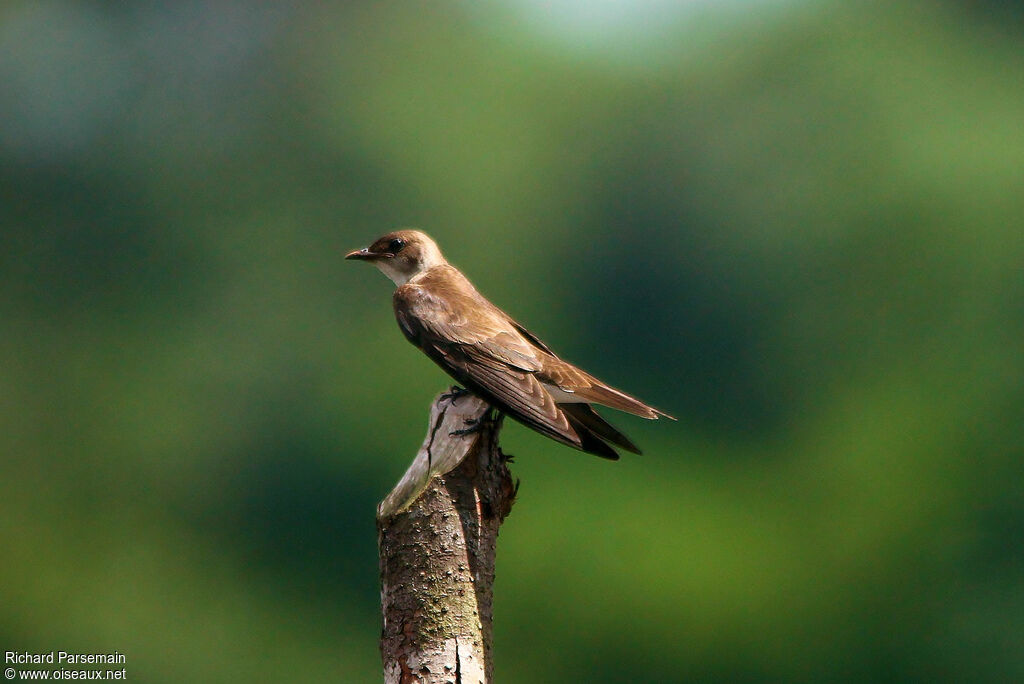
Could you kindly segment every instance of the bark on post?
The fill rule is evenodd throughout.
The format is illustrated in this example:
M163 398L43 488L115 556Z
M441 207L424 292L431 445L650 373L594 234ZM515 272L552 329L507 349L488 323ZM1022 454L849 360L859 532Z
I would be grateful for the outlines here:
M489 406L470 394L454 399L442 394L433 403L426 439L402 480L378 508L378 525L383 618L381 648L386 684L436 683L488 684L492 681L491 630L495 551L499 525L511 509L516 490L497 441L501 421L489 421ZM466 435L451 435L476 419L480 430Z

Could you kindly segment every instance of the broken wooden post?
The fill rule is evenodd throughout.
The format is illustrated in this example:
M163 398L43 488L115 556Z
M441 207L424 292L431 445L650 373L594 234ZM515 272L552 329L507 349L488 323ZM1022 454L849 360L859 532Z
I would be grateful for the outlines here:
M485 684L492 683L492 605L496 544L499 526L510 511L516 490L497 441L501 419L491 419L492 410L485 402L468 393L457 396L441 394L432 405L426 439L402 479L378 508L378 524L383 625L381 648L386 684L438 683Z

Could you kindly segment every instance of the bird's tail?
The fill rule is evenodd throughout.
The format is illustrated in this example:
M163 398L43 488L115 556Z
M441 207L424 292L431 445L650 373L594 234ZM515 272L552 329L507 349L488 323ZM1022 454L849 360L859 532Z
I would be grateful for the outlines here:
M579 403L568 403L558 405L581 440L581 448L585 451L607 458L618 459L618 455L611 447L606 444L605 440L636 454L642 453L638 447L630 441L627 437L606 421L588 404Z

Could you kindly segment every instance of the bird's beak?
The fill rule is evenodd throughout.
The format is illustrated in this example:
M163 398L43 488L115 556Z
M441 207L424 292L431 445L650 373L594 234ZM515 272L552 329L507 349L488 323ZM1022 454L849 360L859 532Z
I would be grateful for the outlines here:
M368 248L361 248L363 249L354 250L346 254L345 259L368 260L374 260L392 255L384 253L371 252Z

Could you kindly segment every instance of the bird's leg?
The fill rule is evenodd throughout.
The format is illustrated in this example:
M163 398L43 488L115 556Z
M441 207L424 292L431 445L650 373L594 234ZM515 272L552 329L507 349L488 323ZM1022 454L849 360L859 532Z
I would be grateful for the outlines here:
M450 390L439 397L443 401L448 400L454 405L458 399L466 395L472 393L468 390L454 385L449 389Z

